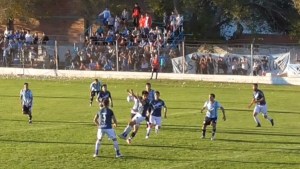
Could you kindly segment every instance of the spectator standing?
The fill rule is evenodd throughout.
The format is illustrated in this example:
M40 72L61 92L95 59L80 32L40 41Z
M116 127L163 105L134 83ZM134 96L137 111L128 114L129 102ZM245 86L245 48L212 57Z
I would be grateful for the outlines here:
M122 24L126 26L127 26L127 23L129 19L129 13L127 9L128 8L124 8L121 15Z
M139 19L141 14L141 10L138 4L139 3L135 3L132 14L133 22L134 27L138 27L139 25Z
M99 18L103 17L102 23L104 24L102 25L106 25L109 23L107 21L110 16L111 18L111 13L109 9L107 8L105 8L105 10L101 12L98 16Z

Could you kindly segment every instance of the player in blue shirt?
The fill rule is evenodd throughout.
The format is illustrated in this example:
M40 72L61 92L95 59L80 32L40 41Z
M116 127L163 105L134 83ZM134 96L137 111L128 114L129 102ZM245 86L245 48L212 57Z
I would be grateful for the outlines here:
M98 96L98 101L101 108L103 104L102 102L105 100L109 100L110 106L111 107L113 107L113 102L111 94L107 89L107 85L105 84L102 85L102 90L100 92Z
M154 94L155 96L155 91L153 88L152 90L151 83L146 83L146 84L145 88L148 93L148 98L149 102L150 102L155 99ZM149 118L150 114L149 113L146 117L147 127L148 128L150 121L149 123Z
M143 122L145 119L149 109L148 92L146 91L142 91L142 97L136 96L131 89L131 96L132 96L139 100L138 108L138 111L128 124L123 133L119 135L118 136L123 139L126 139L131 130L133 129L130 136L127 140L127 143L130 144L137 133L141 122Z
M94 123L97 125L98 129L97 136L97 140L95 146L95 152L94 157L98 157L102 139L103 138L106 133L113 142L115 151L116 151L116 158L122 157L121 153L120 152L119 147L114 129L111 127L117 127L117 121L112 110L109 107L109 100L104 100L103 102L103 106L95 116L94 119Z
M33 100L33 96L32 91L28 88L29 84L28 83L24 83L24 87L20 92L20 97L22 109L22 111L24 115L28 115L29 119L29 124L33 123L32 122L32 112Z
M257 116L260 113L262 113L265 119L269 120L272 126L274 126L274 120L270 117L268 115L267 111L267 107L266 100L264 94L261 90L258 89L258 84L253 84L253 98L248 106L249 109L253 104L256 104L254 109L253 114L254 119L257 124L257 127L261 127L261 124Z
M164 118L167 118L167 106L166 106L164 101L160 99L160 93L159 91L155 91L155 99L151 101L150 101L149 105L150 104L149 108L150 110L150 116L149 120L150 124L147 128L146 139L148 139L151 131L151 128L155 126L155 129L156 135L161 127L161 112L163 108L164 110Z
M92 106L92 103L95 95L96 96L97 94L97 98L99 94L101 89L101 82L97 80L99 79L95 79L90 85L90 106Z
M209 100L205 102L203 108L202 107L201 112L202 114L204 110L207 109L206 115L204 120L203 123L202 132L202 136L201 138L205 139L206 129L207 125L212 125L212 135L211 140L214 140L215 138L216 131L216 127L218 116L218 109L221 109L223 114L223 118L224 122L226 120L225 111L225 110L219 102L215 100L215 94L210 94L209 96Z

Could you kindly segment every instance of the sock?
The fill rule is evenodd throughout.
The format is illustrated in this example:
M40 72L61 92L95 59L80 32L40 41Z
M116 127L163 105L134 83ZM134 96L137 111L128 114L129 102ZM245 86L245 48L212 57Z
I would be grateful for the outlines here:
M115 150L117 154L120 154L119 150L119 146L117 141L113 141L114 147Z
M127 126L124 130L123 134L122 135L126 137L127 137L127 136L130 132L132 129L133 128L129 125L127 125Z
M151 126L149 124L149 128L148 126L146 136L149 136L151 131Z
M261 124L259 118L258 120L257 116L254 116L254 119L257 124Z
M134 132L132 132L130 138L131 139L133 139L135 137L136 133Z
M216 129L213 129L212 132L212 137L214 137L216 132Z
M158 134L159 130L159 126L157 124L155 127L155 133Z
M29 117L30 122L32 119L32 115L31 114L28 115Z
M90 102L92 105L93 99L93 97L90 98Z
M272 119L272 117L271 119L268 115L267 118L267 120L271 121Z
M205 137L206 131L205 129L202 129L202 136Z
M95 146L95 154L98 155L99 150L101 146L101 141L97 140Z

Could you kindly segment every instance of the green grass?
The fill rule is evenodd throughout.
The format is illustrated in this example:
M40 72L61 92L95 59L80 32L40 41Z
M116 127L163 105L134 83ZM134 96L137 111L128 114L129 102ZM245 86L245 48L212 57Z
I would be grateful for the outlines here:
M0 90L0 168L10 169L15 168L26 169L51 168L55 169L60 168L115 168L122 169L141 168L172 169L213 168L234 168L238 169L245 168L300 168L300 117L299 104L300 86L259 85L265 93L269 109L269 115L275 119L274 127L260 116L262 127L256 129L251 110L246 108L252 97L252 86L247 84L211 83L206 82L159 80L151 81L154 89L159 90L169 109L168 118L163 120L163 127L159 135L151 134L150 139L145 140L145 125L142 125L139 132L131 145L127 145L124 140L119 140L121 152L125 155L123 159L115 159L112 140L104 139L101 149L101 157L96 159L92 158L97 129L93 124L93 118L97 110L96 105L89 107L89 85L92 79L73 79L75 80L7 78L1 77ZM119 80L103 79L112 94L114 102L114 110L120 126L116 128L117 133L121 133L130 117L131 104L126 102L126 90L131 88L137 91L145 89L145 80ZM217 138L214 142L208 139L200 140L200 128L205 114L200 114L200 109L208 98L208 93L215 93L218 101L225 107L227 115L227 121L219 120L217 128ZM25 81L29 83L34 95L33 119L35 123L28 125L26 117L21 114L21 107L19 101L19 92ZM209 127L207 135L210 135L211 127Z

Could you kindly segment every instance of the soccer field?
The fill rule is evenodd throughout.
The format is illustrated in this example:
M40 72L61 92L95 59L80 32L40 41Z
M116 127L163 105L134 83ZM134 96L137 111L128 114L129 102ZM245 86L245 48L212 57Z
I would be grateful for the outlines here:
M170 169L215 168L246 169L251 168L255 169L278 168L300 168L300 114L299 105L300 86L259 85L260 89L264 91L267 101L270 115L275 121L275 126L271 126L270 122L259 116L262 123L262 128L256 128L252 115L253 106L250 110L247 106L252 98L252 84L244 84L214 83L204 82L161 80L150 81L153 89L160 91L161 97L165 102L168 108L168 118L163 120L163 126L158 135L152 132L149 139L145 139L146 130L144 123L130 146L123 140L118 139L121 152L125 157L116 160L112 141L105 138L102 144L99 158L93 158L97 129L93 123L93 118L99 108L94 104L91 108L89 104L89 86L93 79L66 79L62 80L56 79L18 78L8 78L0 77L0 153L0 168L9 169L13 168L26 169L51 168L55 169L64 168L137 169ZM108 84L108 89L112 95L114 103L113 109L120 126L116 128L117 135L121 133L129 120L132 104L126 101L127 94L126 89L132 89L141 92L145 87L146 80L124 80L98 79ZM216 99L222 104L226 111L227 120L218 119L216 141L210 141L211 127L207 128L207 139L200 139L202 123L205 113L201 114L200 110L211 92L216 94ZM24 82L28 82L34 96L33 117L33 124L28 124L27 117L22 115L19 98L19 94Z

